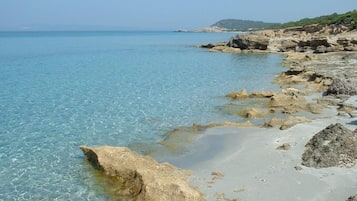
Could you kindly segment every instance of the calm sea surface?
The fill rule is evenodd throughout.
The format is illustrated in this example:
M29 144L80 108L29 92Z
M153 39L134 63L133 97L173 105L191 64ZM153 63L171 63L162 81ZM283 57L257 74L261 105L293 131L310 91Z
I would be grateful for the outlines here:
M192 46L203 43L226 41L235 34L229 33L190 33L156 32L5 32L0 35L0 200L107 200L106 195L94 179L79 147L84 144L91 146L101 145L124 146L139 142L154 143L163 139L167 131L179 126L188 126L194 123L203 124L222 121L244 121L237 116L225 114L219 110L219 106L229 103L223 96L229 92L243 88L249 92L277 88L271 82L277 73L282 70L280 64L282 57L278 55L258 54L238 54L210 53Z

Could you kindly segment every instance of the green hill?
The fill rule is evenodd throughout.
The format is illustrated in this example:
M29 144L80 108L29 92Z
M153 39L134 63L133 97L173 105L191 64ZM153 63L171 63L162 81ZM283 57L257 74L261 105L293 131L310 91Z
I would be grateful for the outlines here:
M348 27L352 30L357 28L357 11L355 10L343 14L339 14L335 13L330 15L321 16L313 18L305 18L298 21L285 23L281 25L274 27L277 28L286 28L290 27L303 26L312 24L333 25L343 25Z
M225 20L221 20L210 26L214 26L222 28L233 31L241 31L258 30L271 28L280 24L276 23L268 23L260 21L243 20L233 19L223 19Z
M227 19L221 20L212 25L217 27L226 29L230 31L245 31L256 30L276 28L287 28L291 27L304 26L313 24L332 25L342 25L346 26L350 28L350 30L357 29L357 10L352 11L341 14L334 13L330 15L326 15L313 18L305 18L298 21L283 23L284 24L274 23L270 23L259 21L246 20L232 19Z

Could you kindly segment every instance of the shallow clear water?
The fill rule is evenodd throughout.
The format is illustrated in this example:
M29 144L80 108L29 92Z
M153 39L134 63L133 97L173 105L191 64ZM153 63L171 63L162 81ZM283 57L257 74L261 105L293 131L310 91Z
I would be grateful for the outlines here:
M275 74L281 71L281 56L268 54L233 54L211 53L192 46L204 43L226 41L233 33L185 33L163 32L28 32L20 33L10 32L0 34L0 200L103 200L107 198L102 189L96 184L79 148L83 144L91 146L100 145L125 146L137 142L156 142L162 140L166 132L178 126L187 126L193 123L204 124L221 121L244 121L237 116L225 114L219 111L218 107L230 101L222 97L228 92L244 88L250 91L277 88L271 83Z

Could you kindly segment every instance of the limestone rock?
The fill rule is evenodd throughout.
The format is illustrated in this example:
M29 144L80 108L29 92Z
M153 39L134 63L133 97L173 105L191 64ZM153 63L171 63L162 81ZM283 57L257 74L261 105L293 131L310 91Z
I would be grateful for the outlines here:
M194 30L194 32L225 32L229 30L226 29L221 27L215 26L211 26L207 27L201 28Z
M266 91L262 91L260 92L254 92L250 94L249 93L249 98L271 98L274 94L274 92Z
M242 123L236 122L228 122L216 123L212 123L205 126L205 127L209 128L218 127L250 127L254 126L250 121L246 121L244 122L240 122Z
M289 143L285 143L281 145L276 148L278 150L288 150L292 147L291 146Z
M295 125L298 124L309 122L311 122L311 120L307 118L303 117L293 116L289 116L289 117L285 119L283 123L280 127L281 130L284 130L290 128Z
M306 111L307 109L307 103L304 97L302 96L300 96L294 93L287 94L285 93L275 93L271 98L268 104L268 107L271 108L283 108L284 110L283 112L288 114L295 113L301 111Z
M269 111L262 111L255 108L249 108L238 112L237 114L245 118L253 119L254 118L263 117L269 114Z
M311 122L312 121L304 117L293 116L289 116L289 117L281 119L279 118L273 118L270 120L264 123L263 127L267 127L266 128L278 126L280 127L280 130L285 130L292 127L293 126L297 124L309 122Z
M355 39L351 39L344 37L342 37L336 40L336 41L339 45L343 47L345 51L355 51L355 48L357 48L357 40Z
M327 38L323 37L321 38L313 38L309 40L305 41L300 41L298 44L299 47L301 48L305 48L307 47L313 49L311 50L315 50L320 46L328 47L332 46L328 43Z
M244 34L239 34L231 39L228 43L220 45L216 45L208 44L201 47L208 48L214 52L229 52L233 53L250 52L305 52L322 53L348 51L357 51L357 47L356 30L349 30L348 27L341 25L326 25L315 24L311 25L284 29L263 30L248 32Z
M344 94L345 95L357 95L357 80L353 79L344 79L335 78L332 83L329 87L327 91L327 95L333 94L336 95Z
M229 97L230 98L239 100L248 98L249 96L246 90L245 89L241 89L243 90L232 92L226 95L226 97Z
M281 41L281 44L279 50L280 52L295 51L298 44L299 43L295 40L290 40L289 39Z
M258 34L261 32L258 32L254 33L246 34L242 35L238 35L234 37L229 41L228 46L236 48L239 48L243 50L266 50L268 49L269 41L269 37L268 37L263 34Z
M187 181L190 172L176 168L168 163L159 163L149 157L140 156L140 155L124 147L112 147L108 146L96 147L92 147L80 146L87 160L91 163L93 167L103 172L109 179L115 190L114 193L120 199L126 200L149 201L160 201L173 200L182 201L186 200L199 201L204 200L200 192L199 192L188 184Z
M304 146L306 147L305 151L302 156L302 164L309 167L322 168L337 166L342 167L350 167L354 166L357 162L357 134L346 128L342 124L336 123L338 124L332 124L313 136L311 140Z
M217 172L212 172L211 175L213 176L212 179L212 180L216 180L221 179L224 177L224 174L220 172L216 171Z
M321 31L323 29L323 25L319 24L310 24L312 25L307 25L303 26L295 27L285 29L285 32L298 32L315 33Z

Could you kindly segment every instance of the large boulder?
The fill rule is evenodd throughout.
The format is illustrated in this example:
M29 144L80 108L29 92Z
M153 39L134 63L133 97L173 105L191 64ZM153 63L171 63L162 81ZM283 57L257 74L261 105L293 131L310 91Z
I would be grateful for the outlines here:
M159 163L149 157L142 156L124 147L115 147L105 146L92 148L94 147L81 146L80 147L87 159L92 165L96 169L103 172L108 181L111 185L112 193L117 197L116 199L126 200L147 201L165 201L170 200L183 201L185 200L200 201L204 200L202 194L188 184L187 182L190 172L175 167L167 163Z
M332 94L335 95L342 95L340 94L347 95L357 95L357 80L353 79L341 79L337 78L333 80L332 84L328 87L327 94L328 95Z
M239 48L242 50L266 50L268 49L269 41L269 37L265 36L264 34L254 33L249 33L251 34L238 35L234 37L229 41L228 46L231 47L235 48Z
M341 124L337 123L338 124L332 124L313 136L305 146L306 147L305 151L302 156L302 164L309 167L320 168L332 167L336 166L341 167L350 167L354 166L357 162L357 133L350 130L346 128Z

